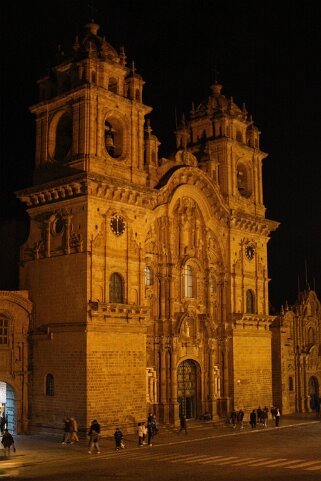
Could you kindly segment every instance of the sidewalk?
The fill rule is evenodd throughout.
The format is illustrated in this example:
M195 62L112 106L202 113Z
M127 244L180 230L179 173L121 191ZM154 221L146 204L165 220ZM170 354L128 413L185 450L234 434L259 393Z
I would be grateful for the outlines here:
M78 457L82 458L87 451L88 440L83 436L78 444L68 445L61 445L62 433L58 436L41 434L37 435L14 435L17 452L12 454L10 459L4 459L2 450L0 453L0 464L5 465L1 461L18 464L21 466L46 462L72 457L74 460ZM192 441L207 437L237 434L241 432L238 427L234 430L230 424L222 420L217 422L209 421L188 421L187 426L188 433L186 436L184 432L179 433L179 428L174 428L170 426L159 425L159 434L154 438L153 445L158 446L164 445L186 440ZM275 428L275 423L270 417L268 421L268 429L277 429L315 422L321 422L321 419L316 419L315 414L300 414L286 415L281 417L280 428ZM115 444L112 436L101 438L100 445L102 453L111 452L115 451ZM133 434L124 435L126 445L126 449L134 449L138 447L137 435ZM242 434L252 431L248 419L245 419ZM264 425L258 425L255 431L265 431Z

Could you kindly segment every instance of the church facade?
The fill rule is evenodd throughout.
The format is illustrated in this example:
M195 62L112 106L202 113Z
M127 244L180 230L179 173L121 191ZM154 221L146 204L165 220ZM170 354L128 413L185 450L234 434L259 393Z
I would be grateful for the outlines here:
M124 48L117 52L99 33L99 26L93 22L85 26L84 34L76 38L70 55L61 55L48 75L39 81L40 101L31 107L36 123L35 169L33 186L16 194L26 206L30 219L30 236L20 250L20 286L24 309L24 385L16 388L14 369L8 366L7 374L0 379L15 391L17 411L22 420L16 429L30 432L60 428L63 415L74 415L84 429L94 417L101 422L103 431L112 431L118 424L130 430L152 410L161 422L177 424L182 413L192 419L208 412L214 420L226 415L233 408L248 411L260 405L271 406L275 401L275 386L283 384L283 371L273 374L272 366L278 368L273 356L286 357L282 335L273 337L273 326L281 333L284 323L269 315L267 243L278 223L265 218L262 183L262 163L268 155L260 150L260 133L244 106L240 108L222 93L222 86L215 81L206 102L192 108L188 119L183 118L176 131L176 152L168 158L158 158L159 141L153 133L147 116L153 109L143 103L143 80L133 65L127 66ZM8 316L0 303L1 335L10 352L11 335L19 326L14 314ZM290 412L312 408L308 404L291 402L280 389L277 400ZM320 348L313 366L316 392L321 381ZM320 314L319 310L313 339L320 344Z

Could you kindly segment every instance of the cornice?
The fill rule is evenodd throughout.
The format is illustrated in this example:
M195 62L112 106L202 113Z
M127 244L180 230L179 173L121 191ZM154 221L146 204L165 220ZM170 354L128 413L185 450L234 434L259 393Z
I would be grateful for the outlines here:
M280 223L276 221L270 220L260 216L253 215L238 211L234 211L232 210L230 218L230 227L238 229L254 234L258 234L268 236L271 231L275 231L279 227Z
M128 184L121 180L112 178L107 178L98 174L90 173L83 173L78 175L53 181L45 184L16 192L17 197L30 208L42 206L53 203L82 196L96 196L107 200L123 202L130 205L152 209L156 206L156 193L152 190L143 186Z

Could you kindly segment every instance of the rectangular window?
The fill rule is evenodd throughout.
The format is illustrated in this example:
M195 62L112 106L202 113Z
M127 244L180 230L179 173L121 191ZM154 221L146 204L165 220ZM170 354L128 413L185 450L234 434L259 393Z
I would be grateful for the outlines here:
M0 319L0 344L8 344L8 320L2 319Z

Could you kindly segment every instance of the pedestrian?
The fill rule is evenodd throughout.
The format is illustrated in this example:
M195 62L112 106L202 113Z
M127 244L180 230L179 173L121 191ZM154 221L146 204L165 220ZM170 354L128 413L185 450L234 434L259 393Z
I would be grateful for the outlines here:
M147 444L146 443L147 429L147 428L144 421L143 423L142 421L143 440L143 445Z
M138 443L139 447L143 447L143 436L144 432L143 427L143 423L139 422L141 423L138 423L138 427L137 431L138 437Z
M3 435L5 430L6 424L6 417L4 411L1 416L0 423L1 435Z
M99 440L100 434L100 426L96 419L92 421L88 435L90 437L89 440L89 445L88 454L92 454L93 447L94 448L96 448L97 452L97 454L100 454Z
M234 409L231 413L231 420L233 428L234 430L236 427L237 414L235 410Z
M67 418L64 418L64 433L62 441L62 444L68 444L70 443L71 431L71 421L69 417L65 417Z
M267 408L263 408L265 409L262 412L262 418L264 426L264 428L267 428L268 426L268 412Z
M8 429L4 429L3 437L1 442L4 448L4 453L5 457L6 455L10 456L10 451L12 445L13 451L14 452L16 452L16 450L13 436L9 433Z
M187 433L187 425L186 416L184 415L183 414L180 418L180 428L179 433L184 430L186 435Z
M154 433L154 425L153 423L149 423L147 426L148 443L148 446L152 446L152 444Z
M257 422L262 423L262 411L260 407L258 407L257 412Z
M275 419L276 427L279 427L280 417L280 411L278 407L276 407L275 414Z
M250 414L250 422L252 429L256 428L256 424L257 418L255 409L254 408Z
M242 429L243 429L244 425L243 427L243 423L244 413L242 409L237 413L237 422L239 426L240 431Z
M123 435L119 427L117 427L115 431L114 436L116 446L116 450L118 450L124 447L125 447L123 441Z
M152 423L154 421L154 417L150 411L148 416L147 423L147 424Z
M75 418L70 418L70 433L71 431L70 443L73 444L76 442L79 442L78 431L78 426L77 422Z
M154 436L159 433L158 432L157 421L156 416L154 413L153 417L152 422L154 432L153 434Z

